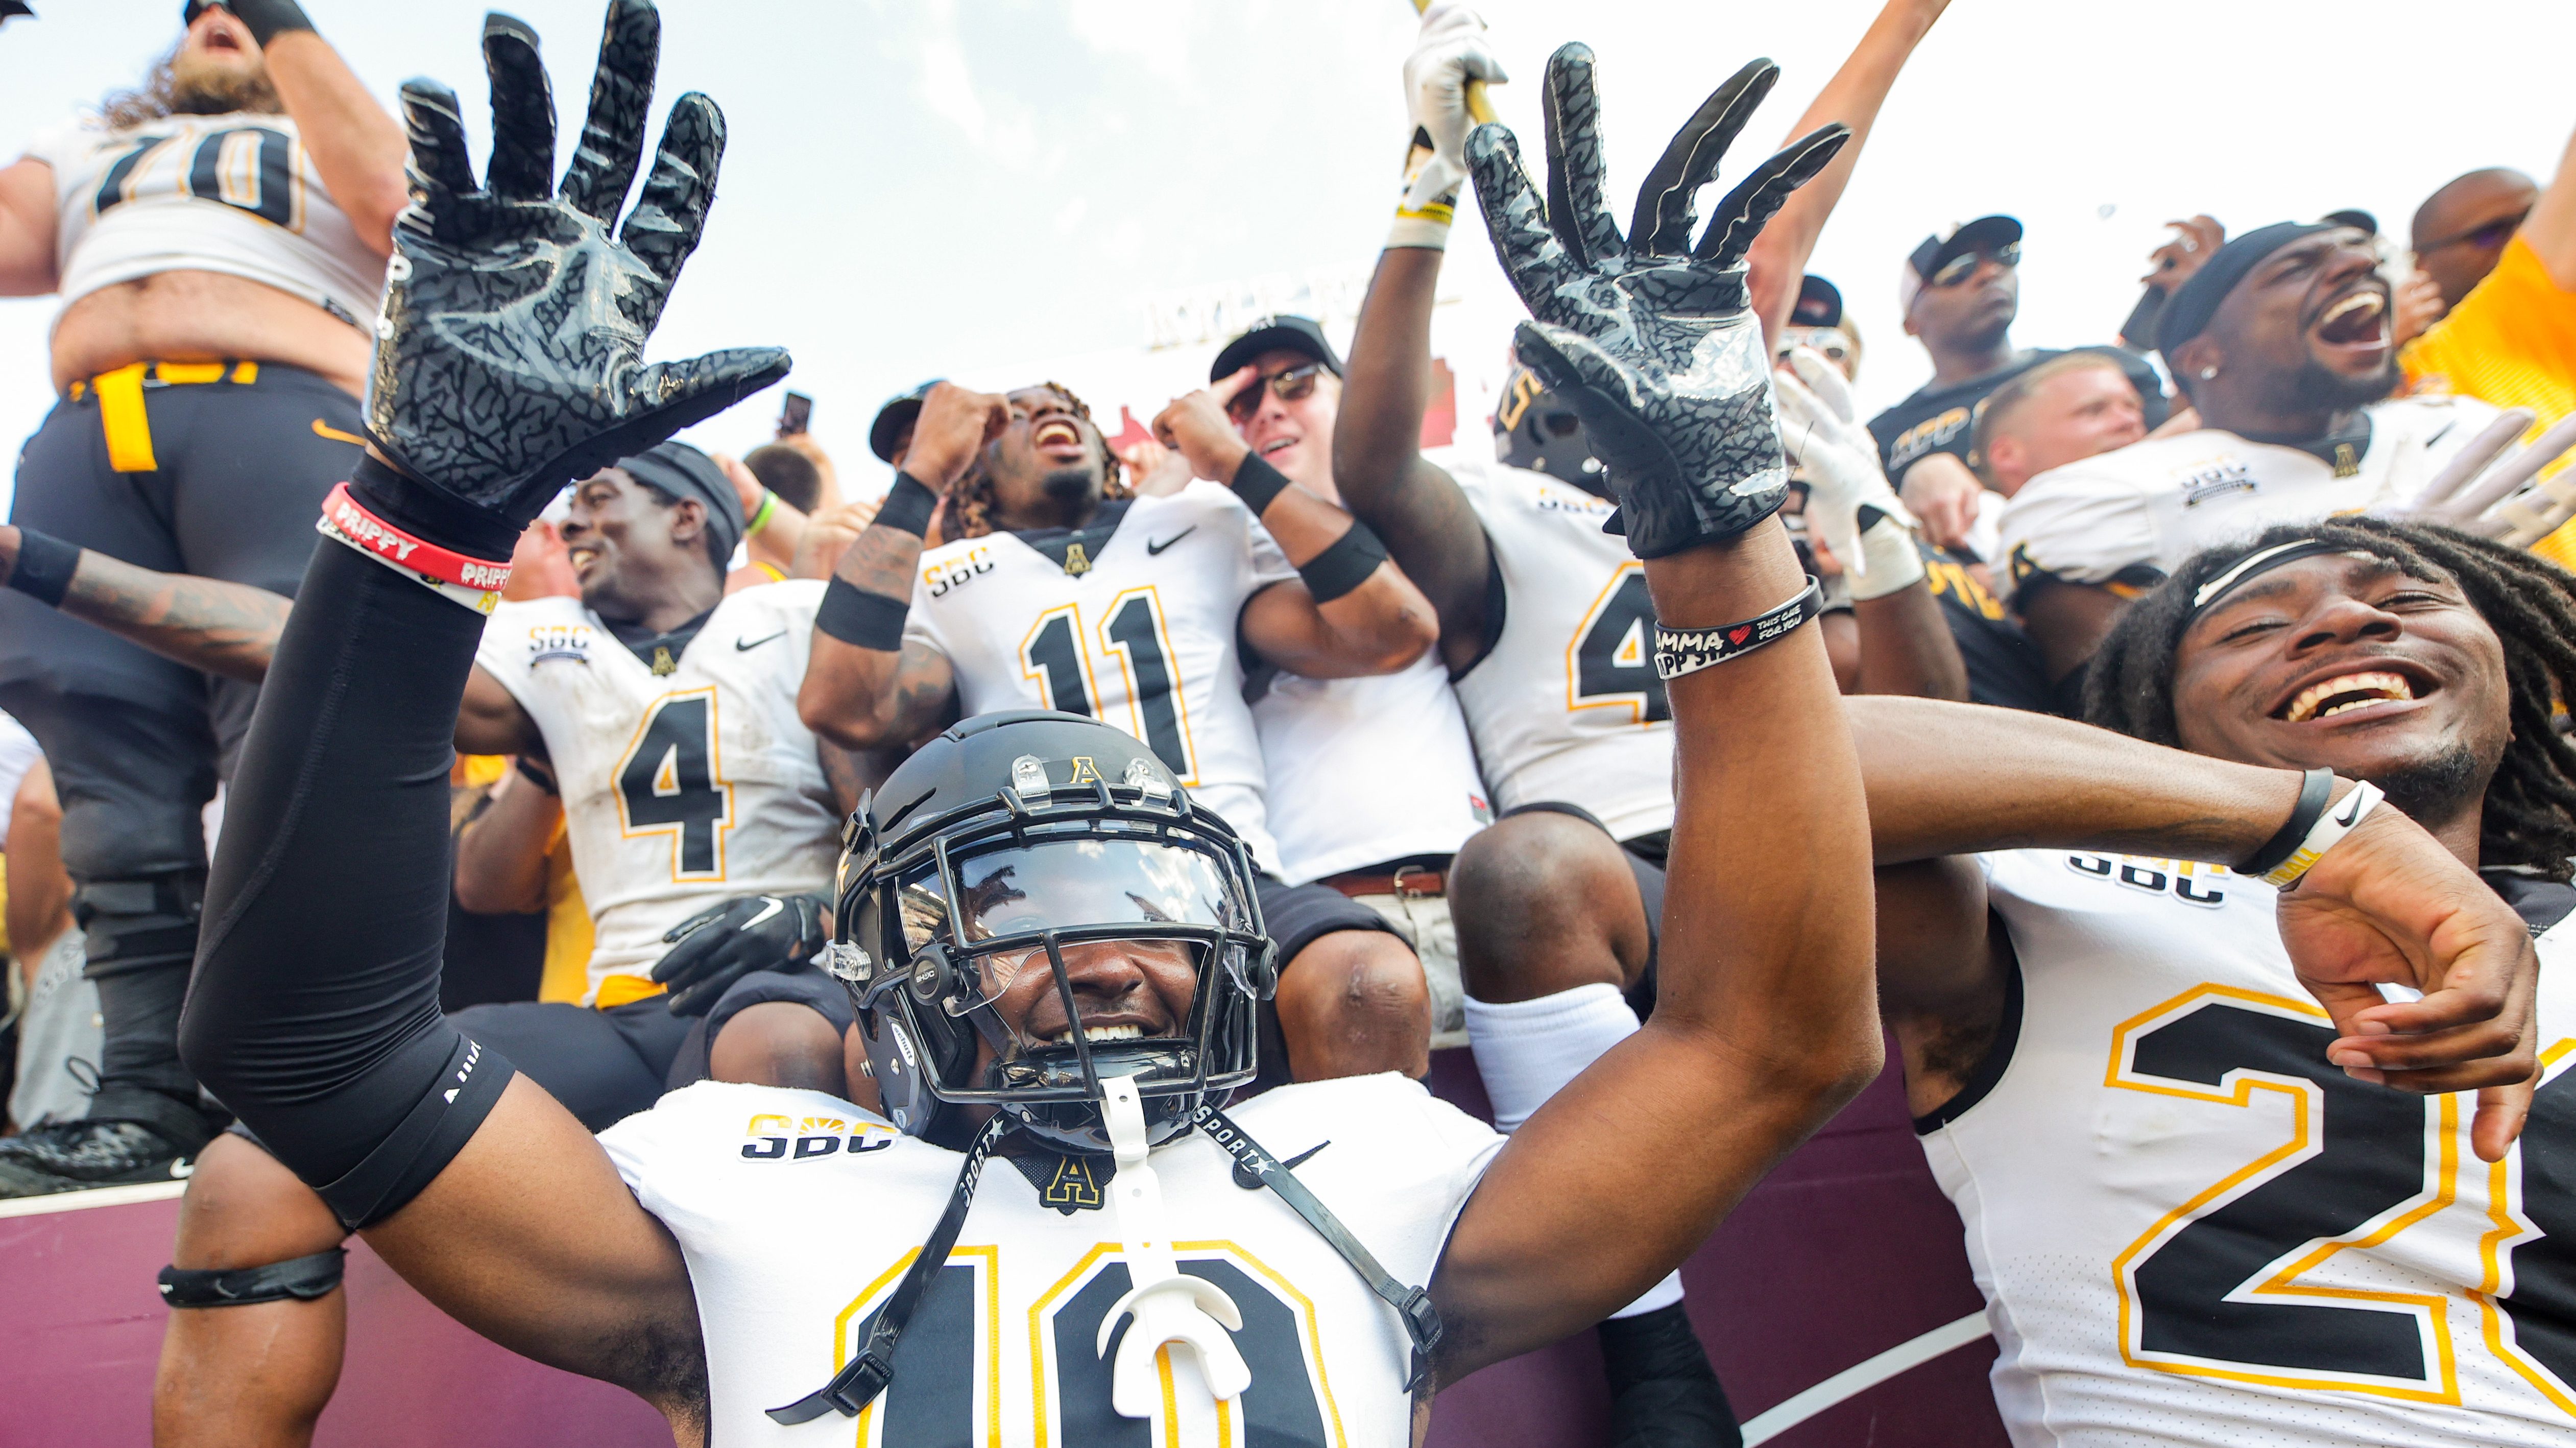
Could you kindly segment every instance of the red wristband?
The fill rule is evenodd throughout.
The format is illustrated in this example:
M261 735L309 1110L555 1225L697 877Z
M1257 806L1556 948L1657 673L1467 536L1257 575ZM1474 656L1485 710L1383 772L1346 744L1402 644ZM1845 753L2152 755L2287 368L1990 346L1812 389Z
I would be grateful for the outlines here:
M340 482L325 499L318 527L324 534L487 614L511 576L511 564L476 558L418 538L376 516L355 499L347 482Z

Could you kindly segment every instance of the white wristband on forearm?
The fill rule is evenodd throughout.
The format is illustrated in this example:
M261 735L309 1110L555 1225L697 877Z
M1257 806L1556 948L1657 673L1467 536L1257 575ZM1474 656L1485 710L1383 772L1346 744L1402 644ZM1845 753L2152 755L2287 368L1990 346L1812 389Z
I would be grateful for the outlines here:
M2282 891L2292 889L2321 856L2352 832L2385 796L2377 786L2364 781L2320 815L2295 851L2285 860L2258 878Z
M1859 537L1866 571L1844 573L1854 602L1884 597L1924 579L1926 571L1912 531L1891 515L1884 515Z
M1444 250L1454 221L1455 205L1460 191L1454 186L1428 199L1415 200L1414 194L1425 170L1438 162L1427 132L1418 127L1407 157L1399 203L1384 249L1413 248Z

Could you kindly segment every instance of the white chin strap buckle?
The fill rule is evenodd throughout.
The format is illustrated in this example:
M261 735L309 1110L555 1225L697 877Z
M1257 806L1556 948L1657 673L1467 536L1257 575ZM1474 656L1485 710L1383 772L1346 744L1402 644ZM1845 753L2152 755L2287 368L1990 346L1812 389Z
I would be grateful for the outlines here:
M1107 1357L1114 1329L1131 1312L1134 1320L1118 1346L1113 1369L1112 1405L1121 1416L1150 1420L1163 1409L1162 1376L1156 1365L1156 1356L1168 1348L1175 1363L1188 1356L1216 1400L1233 1403L1249 1385L1251 1373L1229 1336L1243 1324L1236 1304L1214 1283L1179 1272L1171 1243L1158 1177L1149 1162L1150 1145L1140 1095L1132 1076L1105 1078L1104 1114L1118 1169L1109 1189L1122 1234L1131 1290L1114 1304L1101 1323L1095 1350Z

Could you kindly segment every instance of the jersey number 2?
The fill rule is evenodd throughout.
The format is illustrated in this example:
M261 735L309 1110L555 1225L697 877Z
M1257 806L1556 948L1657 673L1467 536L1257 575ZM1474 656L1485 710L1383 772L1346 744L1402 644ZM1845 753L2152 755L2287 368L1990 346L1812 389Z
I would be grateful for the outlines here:
M1671 715L1664 684L1652 663L1654 612L1640 563L1625 562L1581 623L1569 652L1570 708L1627 705L1638 725L1668 720Z
M674 880L723 880L725 873L723 833L732 823L732 790L722 779L718 760L714 690L710 688L669 695L655 704L616 773L617 788L626 834L672 833Z
M1097 631L1099 649L1117 663L1130 707L1126 731L1145 742L1185 786L1196 782L1196 770L1175 658L1156 593L1148 586L1123 593L1112 600ZM1107 714L1095 682L1099 676L1076 605L1067 605L1044 614L1020 647L1023 675L1036 681L1048 708L1120 722Z
M2160 1370L2279 1386L2344 1390L2415 1401L2457 1401L2445 1299L2439 1294L2312 1285L2299 1280L2345 1247L2382 1244L2455 1201L2460 1162L2457 1096L2422 1097L2353 1080L2325 1059L2336 1030L2306 1004L2205 987L2157 1012L2115 1052L2111 1084L2130 1090L2245 1106L2262 1090L2290 1097L2296 1129L2293 1139L2177 1208L2116 1260L2124 1357ZM2521 1151L2521 1218L2509 1255L2516 1285L2508 1295L2475 1294L2490 1314L2499 1308L2515 1329L2510 1350L2492 1320L2489 1334L2515 1371L2572 1414L2567 1388L2576 1377L2576 1214L2576 1171L2557 1156L2576 1134L2576 1075L2561 1071L2540 1090ZM2489 1246L2490 1273L2500 1274L2504 1242ZM2507 1172L2492 1175L2495 1196L2507 1195Z

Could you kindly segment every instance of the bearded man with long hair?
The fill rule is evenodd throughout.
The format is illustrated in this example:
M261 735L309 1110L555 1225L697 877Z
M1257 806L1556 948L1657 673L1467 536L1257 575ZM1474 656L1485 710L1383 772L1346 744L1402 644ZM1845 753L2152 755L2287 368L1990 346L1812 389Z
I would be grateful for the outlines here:
M183 35L137 87L27 139L20 158L0 170L0 295L61 295L50 351L58 403L21 453L12 519L25 536L0 598L0 703L41 741L63 796L62 856L78 887L89 975L99 984L106 1037L99 1088L86 1119L53 1124L0 1143L0 1199L179 1176L220 1121L177 1056L174 1033L196 935L207 853L202 813L249 721L256 684L208 677L57 612L82 547L155 569L294 593L316 538L311 523L326 492L356 465L364 431L360 403L395 217L407 202L403 133L291 0L189 0Z

